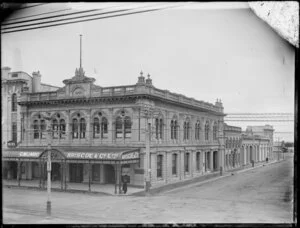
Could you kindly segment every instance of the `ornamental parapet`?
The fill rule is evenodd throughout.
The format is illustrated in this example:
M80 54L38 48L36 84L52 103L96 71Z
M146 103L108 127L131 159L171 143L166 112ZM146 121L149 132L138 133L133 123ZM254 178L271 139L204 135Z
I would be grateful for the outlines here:
M133 95L149 95L154 98L160 98L164 100L178 103L182 103L186 105L190 105L199 108L223 114L223 106L218 103L220 105L216 105L206 102L197 100L193 98L190 98L180 94L173 93L167 90L158 89L152 86L146 85L131 85L127 86L102 87L98 87L95 89L91 89L90 93L83 94L80 96L67 95L63 88L59 90L52 92L27 93L23 93L20 99L19 105L25 105L29 102L55 101L67 99L90 98L113 97L121 97Z

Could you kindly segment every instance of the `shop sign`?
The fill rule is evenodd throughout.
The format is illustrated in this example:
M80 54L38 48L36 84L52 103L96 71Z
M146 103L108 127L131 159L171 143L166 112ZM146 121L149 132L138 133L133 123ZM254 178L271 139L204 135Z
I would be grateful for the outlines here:
M19 155L21 157L39 157L40 153L41 152L20 152Z
M132 153L127 153L122 155L122 160L130 159L134 159L139 158L139 153L137 152L130 152Z
M7 145L9 148L13 148L17 146L16 144L18 144L14 141L9 141L8 143L7 141Z
M115 160L119 158L119 154L117 153L68 153L67 156L68 159L98 159Z

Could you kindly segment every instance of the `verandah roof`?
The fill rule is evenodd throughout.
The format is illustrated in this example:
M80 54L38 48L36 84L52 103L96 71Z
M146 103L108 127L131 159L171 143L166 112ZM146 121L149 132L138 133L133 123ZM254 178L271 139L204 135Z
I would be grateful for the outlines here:
M139 148L133 148L99 147L78 147L74 148L70 147L52 147L53 151L57 150L61 152L65 156L65 160L70 161L68 160L85 161L94 161L106 163L110 161L114 163L118 162L123 163L137 163L139 160ZM48 148L15 148L13 149L7 149L2 151L2 160L18 160L39 159L42 154Z

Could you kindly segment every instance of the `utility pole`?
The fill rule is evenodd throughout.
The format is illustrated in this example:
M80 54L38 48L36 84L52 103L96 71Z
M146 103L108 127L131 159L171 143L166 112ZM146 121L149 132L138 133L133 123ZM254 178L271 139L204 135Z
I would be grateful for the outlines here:
M51 118L49 114L47 115L49 116L44 118L48 121L47 128L48 136L47 157L47 207L46 205L47 211L47 215L50 216L51 216L51 149L52 151L51 144L52 132L51 125L51 121L50 123Z

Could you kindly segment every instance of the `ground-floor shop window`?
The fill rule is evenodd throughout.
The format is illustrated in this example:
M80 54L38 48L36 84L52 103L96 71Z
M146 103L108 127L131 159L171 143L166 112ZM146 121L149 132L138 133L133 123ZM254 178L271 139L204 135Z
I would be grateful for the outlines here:
M198 172L200 169L200 152L197 152L196 155L196 168Z
M177 175L177 154L173 154L172 157L172 175Z
M162 167L163 163L162 165L163 159L163 155L158 155L157 158L157 176L158 178L162 178Z
M189 153L185 153L185 160L184 158L185 164L185 172L189 172L189 158L190 154Z

